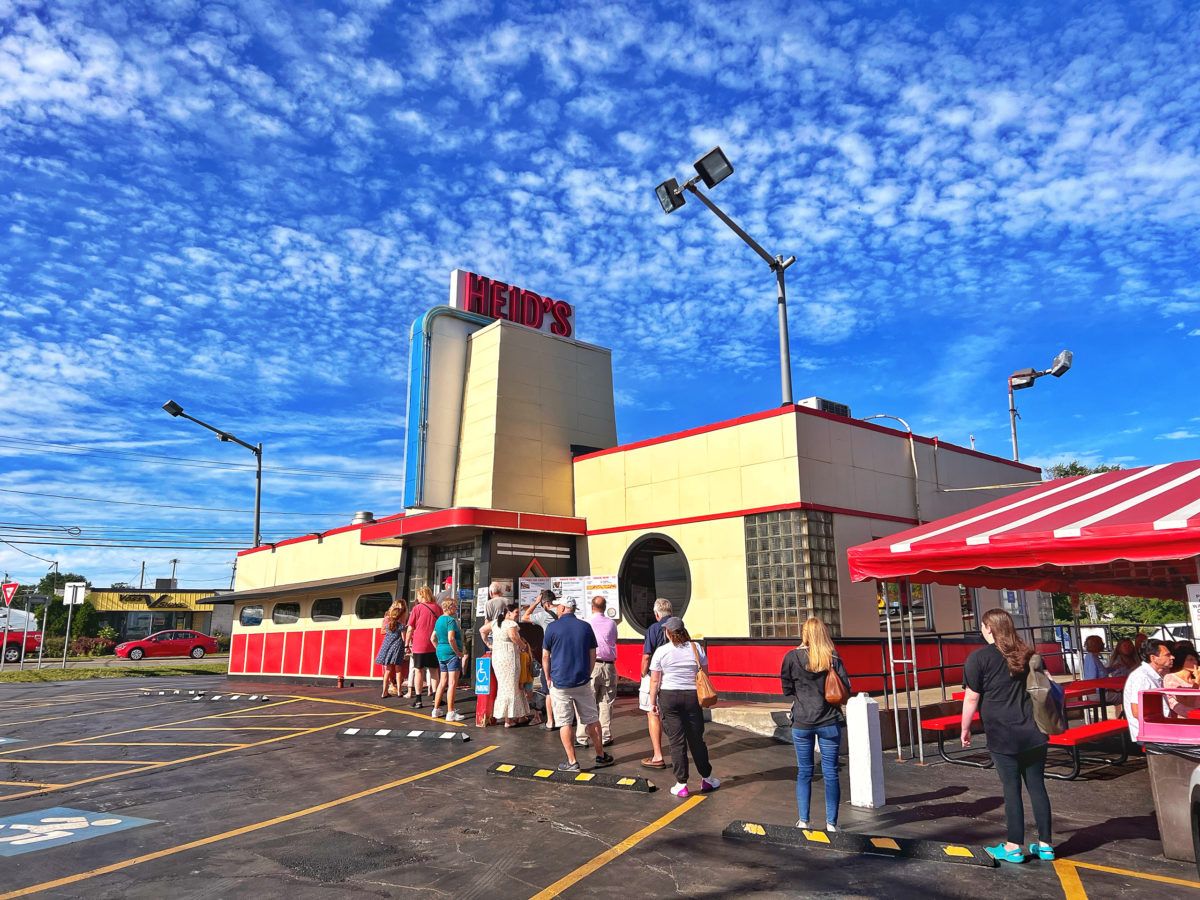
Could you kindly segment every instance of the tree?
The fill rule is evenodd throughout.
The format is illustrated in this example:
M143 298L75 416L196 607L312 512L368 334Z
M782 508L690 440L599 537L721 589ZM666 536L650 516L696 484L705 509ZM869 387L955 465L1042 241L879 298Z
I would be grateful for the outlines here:
M62 636L66 631L67 608L55 591L63 589L66 583L82 581L91 587L90 582L83 576L76 573L51 573L43 577L37 586L36 593L48 598L49 604L46 616L45 635ZM93 636L98 625L98 614L94 606L85 600L83 604L75 608L71 615L71 637Z
M1055 464L1046 469L1048 480L1080 476L1090 474L1121 470L1120 464L1089 466L1074 459L1069 462Z

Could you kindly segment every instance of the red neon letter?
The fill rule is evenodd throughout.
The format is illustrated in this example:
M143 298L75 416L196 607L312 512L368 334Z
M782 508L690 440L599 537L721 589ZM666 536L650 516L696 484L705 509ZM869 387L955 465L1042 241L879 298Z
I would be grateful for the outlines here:
M521 312L520 323L534 329L541 329L544 317L542 298L538 294L524 289L521 293Z
M468 273L468 283L466 293L467 311L484 314L486 301L489 290L489 279L472 273Z
M573 314L573 307L564 301L554 301L551 310L551 314L554 320L551 329L551 333L569 338L572 334L572 326L571 321Z
M488 307L486 314L494 318L502 318L508 289L508 285L499 281L492 281L490 286Z

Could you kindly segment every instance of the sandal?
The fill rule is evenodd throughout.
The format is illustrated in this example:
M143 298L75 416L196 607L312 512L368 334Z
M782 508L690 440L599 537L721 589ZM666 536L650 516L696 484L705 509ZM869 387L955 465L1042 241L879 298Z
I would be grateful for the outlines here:
M1018 864L1025 862L1026 858L1024 851L1020 848L1011 851L1006 849L1004 841L992 847L984 847L985 851L995 860Z

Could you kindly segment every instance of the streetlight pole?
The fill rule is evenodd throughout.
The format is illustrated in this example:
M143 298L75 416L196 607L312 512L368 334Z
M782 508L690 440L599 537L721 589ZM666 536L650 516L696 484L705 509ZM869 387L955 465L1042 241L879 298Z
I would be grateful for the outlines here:
M216 434L221 442L232 442L249 450L255 455L256 463L256 479L254 509L254 547L261 546L261 509L262 463L263 445L260 441L256 446L238 438L232 434L217 428L184 412L181 406L172 400L168 400L161 408L171 416L185 418Z
M1007 380L1012 455L1013 461L1019 461L1016 421L1019 416L1015 404L1014 391L1032 387L1036 380L1046 375L1052 375L1057 378L1069 371L1073 363L1073 353L1069 350L1063 350L1055 357L1050 368L1043 370L1028 368L1018 370L1012 373Z
M685 204L684 190L688 191L698 199L765 261L776 277L782 405L791 405L793 400L786 302L785 270L795 262L795 256L771 255L696 186L701 181L710 189L733 172L733 167L718 146L704 156L693 165L699 174L680 186L675 179L669 179L656 187L656 194L664 211L669 214Z

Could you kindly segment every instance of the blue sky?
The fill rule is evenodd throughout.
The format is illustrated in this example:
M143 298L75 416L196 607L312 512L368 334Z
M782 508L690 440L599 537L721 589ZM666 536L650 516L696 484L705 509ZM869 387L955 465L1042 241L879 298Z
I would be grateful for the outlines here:
M574 302L580 338L613 348L620 439L629 441L774 406L779 401L774 283L768 268L695 201L669 217L659 211L652 188L719 143L737 170L712 196L769 250L798 258L788 273L795 392L849 403L855 415L899 414L919 432L1007 456L1006 376L1017 367L1046 367L1063 346L1076 352L1075 369L1019 394L1022 457L1039 465L1070 458L1130 466L1200 456L1195 357L1200 347L1200 62L1200 5L1185 3L610 3L558 8L532 3L105 3L0 1L0 513L0 522L41 528L48 544L20 546L102 583L168 576L173 557L184 584L227 585L231 551L60 546L63 525L83 529L73 542L250 542L251 455L159 410L168 400L266 449L265 532L268 540L344 524L355 509L399 510L408 326L421 310L445 300L450 269L467 268ZM33 581L48 565L0 543L0 569Z

